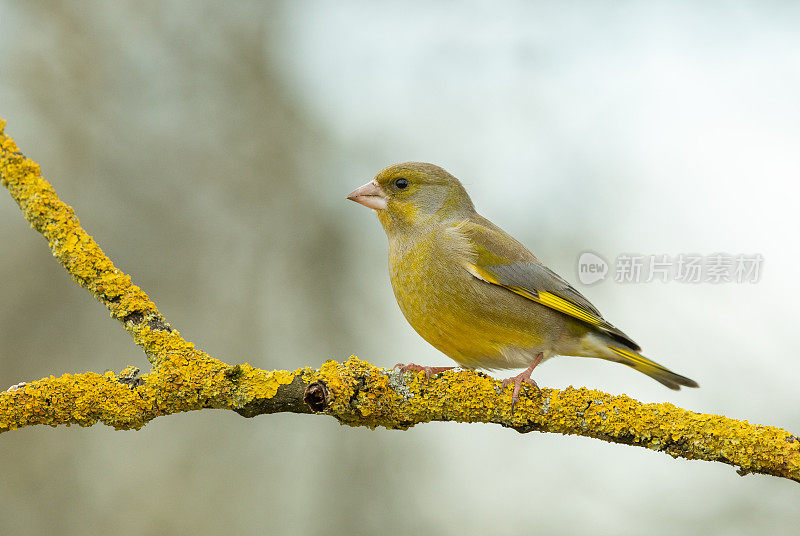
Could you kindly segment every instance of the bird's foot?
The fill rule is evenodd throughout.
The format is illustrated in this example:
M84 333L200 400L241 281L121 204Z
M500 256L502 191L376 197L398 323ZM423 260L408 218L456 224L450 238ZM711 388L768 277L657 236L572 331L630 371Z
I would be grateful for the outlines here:
M398 369L402 372L411 371L417 372L424 371L426 376L426 379L430 379L433 374L437 374L443 372L454 369L454 366L448 367L437 367L423 366L411 363L407 364L398 363L392 368Z
M502 382L503 388L513 383L514 387L511 405L511 413L513 414L515 405L518 400L522 384L525 383L534 387L539 390L538 384L530 377L533 370L543 359L543 354L539 353L532 364L524 371L518 375L504 380Z

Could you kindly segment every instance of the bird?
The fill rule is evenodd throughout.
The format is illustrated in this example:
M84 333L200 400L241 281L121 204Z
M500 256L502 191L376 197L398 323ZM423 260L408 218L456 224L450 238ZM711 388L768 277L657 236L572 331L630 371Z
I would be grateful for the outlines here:
M464 369L501 370L527 368L519 374L502 381L504 388L513 383L511 406L512 413L523 384L539 387L530 375L538 365L554 356L572 356L596 358L621 363L649 376L669 388L699 387L695 381L674 372L642 355L640 346L630 337L605 319L594 305L563 278L546 266L520 242L478 213L466 190L458 179L437 165L421 162L405 162L391 165L378 172L371 181L351 192L347 198L375 211L388 239L390 280L397 303L408 322L421 337ZM427 376L456 368L422 366L412 363L395 365L405 371L424 371Z

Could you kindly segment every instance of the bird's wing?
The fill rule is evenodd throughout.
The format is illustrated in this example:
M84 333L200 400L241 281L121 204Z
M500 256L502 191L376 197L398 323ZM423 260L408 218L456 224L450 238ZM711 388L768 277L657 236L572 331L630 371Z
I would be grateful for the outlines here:
M470 241L476 255L466 268L474 276L489 283L497 285L526 298L589 324L635 350L641 349L633 340L620 330L602 318L600 313L591 303L564 279L544 265L520 243L485 218L479 217L459 224L459 229Z

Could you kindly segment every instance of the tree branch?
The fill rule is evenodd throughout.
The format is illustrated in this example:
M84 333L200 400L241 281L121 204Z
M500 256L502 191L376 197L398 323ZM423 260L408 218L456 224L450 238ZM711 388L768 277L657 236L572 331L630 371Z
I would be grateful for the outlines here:
M579 435L661 451L675 457L721 462L740 467L739 473L764 473L800 481L800 438L778 428L751 424L721 416L695 413L667 404L644 404L623 395L616 396L584 388L525 390L513 414L510 410L510 387L504 389L499 381L474 371L449 371L427 379L423 373L403 373L381 369L351 356L345 364L327 360L319 369L304 368L293 371L264 371L246 364L230 366L194 347L167 323L152 301L117 268L81 226L72 209L60 201L35 162L24 157L12 139L4 134L5 121L0 120L0 178L34 229L47 238L52 252L78 284L90 291L119 320L145 352L154 368L140 377L134 366L119 372L70 374L17 385L0 394L0 432L37 424L91 426L99 421L118 429L138 429L158 416L207 408L232 410L246 417L279 412L328 414L346 425L405 429L420 423L439 421L495 423L524 433L535 431Z

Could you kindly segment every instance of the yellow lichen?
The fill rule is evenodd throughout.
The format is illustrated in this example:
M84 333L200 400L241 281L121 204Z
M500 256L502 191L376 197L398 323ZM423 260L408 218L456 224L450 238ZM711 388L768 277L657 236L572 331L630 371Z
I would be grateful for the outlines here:
M267 371L256 369L246 363L240 366L240 371L242 383L247 385L247 391L250 396L248 400L257 399L271 399L276 395L280 386L290 384L294 380L295 376L302 374L303 368L293 372L280 370L272 371Z
M50 184L43 179L38 165L22 155L14 141L4 134L5 122L0 118L0 181L9 191L31 225L47 239L52 252L78 284L90 291L123 325L153 364L153 370L139 377L131 366L119 374L90 372L45 378L0 392L0 432L36 424L89 426L99 421L119 429L138 429L157 416L208 408L233 409L246 416L277 411L310 411L303 404L302 386L317 382L325 385L324 411L346 425L405 429L419 423L438 421L496 423L524 432L535 430L588 436L665 452L671 456L723 462L740 467L741 472L762 472L800 481L800 438L775 427L755 425L721 416L698 414L667 404L643 404L624 395L616 396L585 388L560 390L525 388L512 415L510 403L511 389L482 374L469 371L448 371L427 379L424 373L402 373L378 368L352 355L345 364L327 360L318 370L268 371L257 369L247 364L230 366L196 348L168 325L148 296L117 268L82 228L72 208L60 201Z
M73 209L60 201L52 187L42 176L38 165L22 155L13 140L4 134L0 134L0 178L22 210L29 223L47 239L53 254L64 266L75 281L88 290L110 310L112 316L123 321L135 314L151 315L162 321L155 305L141 289L132 283L128 276L117 269L92 238L82 229ZM136 342L144 347L148 356L155 360L160 356L154 349L145 347L146 341L138 337ZM126 329L132 331L137 327L131 322L125 322Z

